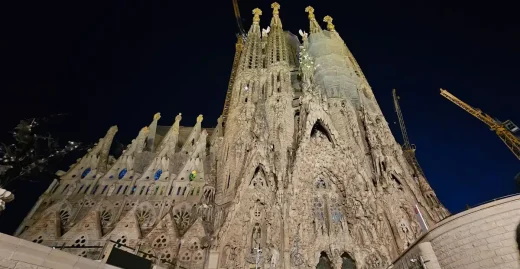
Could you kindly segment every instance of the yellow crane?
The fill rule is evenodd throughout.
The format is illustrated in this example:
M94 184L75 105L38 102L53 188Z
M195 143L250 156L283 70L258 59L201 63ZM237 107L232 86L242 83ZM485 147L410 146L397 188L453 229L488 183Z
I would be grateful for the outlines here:
M520 130L512 121L508 120L501 122L495 119L483 112L478 108L474 108L459 99L447 91L441 88L439 94L460 107L489 126L491 130L495 132L498 136L506 145L513 153L520 161L520 139L514 134Z
M224 106L222 114L222 124L223 130L225 133L225 124L227 119L234 82L236 77L237 67L238 66L242 51L244 45L247 37L246 33L243 27L238 5L238 0L232 0L233 4L234 12L239 32L237 35L237 42L235 46L236 48L235 55L232 67L231 75L228 84Z
M418 174L425 176L417 160L415 153L416 147L414 144L410 144L407 133L399 103L395 88L392 92L395 110L397 115L402 135L403 141L402 149L405 157L409 163L413 168L415 173L414 177L418 176Z

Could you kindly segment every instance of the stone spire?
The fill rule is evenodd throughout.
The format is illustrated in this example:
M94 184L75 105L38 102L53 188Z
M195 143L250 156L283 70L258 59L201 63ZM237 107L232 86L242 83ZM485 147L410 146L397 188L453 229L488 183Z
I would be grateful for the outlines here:
M145 150L148 151L152 151L154 150L154 146L157 126L158 121L161 117L160 113L156 113L153 118L153 120L149 127L148 137L146 141L146 146Z
M262 67L262 53L261 40L260 17L262 15L262 11L258 8L255 8L252 12L254 16L253 19L253 23L249 29L244 51L243 51L240 63L240 70L243 71L249 69L254 69Z
M103 174L107 171L107 167L110 148L112 144L113 139L115 135L118 130L117 126L112 126L107 132L107 133L103 140L103 144L99 154L99 159L97 167L97 173L103 173Z
M273 9L273 17L270 24L271 30L268 37L267 50L267 64L270 65L280 62L288 62L288 54L286 38L282 28L282 24L279 17L279 13L280 5L275 1L271 6Z
M317 33L322 31L321 27L320 26L316 20L314 13L314 9L312 6L308 6L305 10L308 14L308 16L310 23L310 33Z

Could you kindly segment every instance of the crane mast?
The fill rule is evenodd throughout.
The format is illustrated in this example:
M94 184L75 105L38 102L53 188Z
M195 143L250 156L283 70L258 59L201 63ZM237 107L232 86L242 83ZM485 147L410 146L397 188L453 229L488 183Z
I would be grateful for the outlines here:
M414 144L410 144L407 133L402 114L398 100L399 98L396 93L396 89L393 89L392 92L395 110L397 115L403 139L403 144L402 146L405 157L414 170L415 172L414 178L419 174L425 176L422 169L419 164L417 159L415 153L416 148Z
M508 120L504 122L501 122L493 118L479 109L471 106L467 104L450 93L446 90L440 88L440 94L447 99L469 113L489 126L491 130L495 132L498 136L506 145L520 161L520 139L514 135L519 129L512 121Z
M245 41L246 35L246 33L244 28L242 22L238 5L238 0L232 0L233 2L234 12L236 19L239 32L239 34Z
M222 125L224 133L225 131L225 125L229 111L230 102L232 94L233 86L235 81L237 69L240 59L243 47L245 43L247 36L242 24L242 20L241 19L237 0L232 0L233 4L234 12L239 32L237 35L237 42L235 46L236 48L234 59L233 63L227 91L222 114Z

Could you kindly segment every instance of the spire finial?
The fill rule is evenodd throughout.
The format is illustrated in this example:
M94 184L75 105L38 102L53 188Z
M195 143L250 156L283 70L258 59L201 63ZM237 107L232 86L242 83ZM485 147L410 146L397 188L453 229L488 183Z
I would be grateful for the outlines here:
M310 32L312 33L316 33L321 32L321 28L315 18L314 12L314 8L312 6L308 6L305 10L308 14L308 17L310 21Z
M197 122L199 123L203 121L203 116L201 113L197 118Z
M155 114L153 118L155 120L159 120L161 118L161 114L159 112Z
M176 121L180 121L182 118L182 113L179 113L175 118Z
M258 23L260 20L260 15L262 15L262 11L258 8L254 8L252 12L254 15L253 21L254 23Z
M279 15L280 4L279 4L276 2L275 2L271 4L271 8L273 8L273 16L271 21L271 25L274 29L276 27L274 26L281 28L282 25L281 22Z
M333 18L330 16L328 15L324 17L323 21L326 22L327 22L327 30L331 31L335 31L335 27L333 23L332 24Z
M314 8L312 6L308 6L307 8L306 6L305 12L309 13L308 18L312 20L313 19L315 19L314 12Z
M273 15L279 15L280 4L279 4L276 2L275 2L271 4L271 8L273 8Z

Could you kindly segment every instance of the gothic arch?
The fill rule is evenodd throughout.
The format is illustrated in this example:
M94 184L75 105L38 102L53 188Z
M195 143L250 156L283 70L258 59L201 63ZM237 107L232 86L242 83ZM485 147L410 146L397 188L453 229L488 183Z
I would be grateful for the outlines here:
M316 269L332 269L334 268L333 265L326 252L321 252L319 257L318 262L316 266Z
M329 176L323 173L319 173L313 180L313 189L317 191L331 190L332 186L330 179L329 181Z
M332 147L335 147L337 144L336 136L336 132L332 129L333 125L326 119L324 117L320 117L313 120L311 118L310 122L313 122L313 124L306 127L306 131L307 137L311 138L314 137L323 137L332 144Z
M343 253L341 256L342 263L341 268L342 269L357 269L355 260L348 254L349 253L344 252Z
M253 188L257 188L270 187L270 182L269 182L267 173L266 173L263 165L259 164L256 168L251 179L249 183L249 186Z

